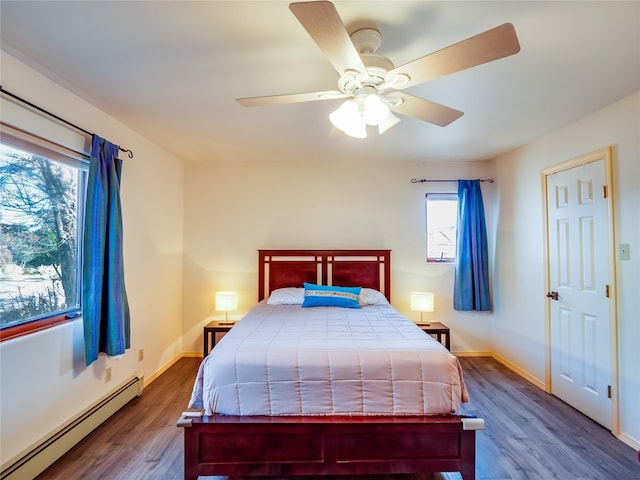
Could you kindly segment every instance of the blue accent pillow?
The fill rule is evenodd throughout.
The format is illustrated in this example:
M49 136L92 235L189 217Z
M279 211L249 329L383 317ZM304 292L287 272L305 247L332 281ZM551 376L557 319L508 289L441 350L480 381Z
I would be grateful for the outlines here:
M361 308L359 301L361 291L361 287L350 287L328 286L312 284L304 282L304 299L302 305L303 308L321 306L335 306L349 308Z

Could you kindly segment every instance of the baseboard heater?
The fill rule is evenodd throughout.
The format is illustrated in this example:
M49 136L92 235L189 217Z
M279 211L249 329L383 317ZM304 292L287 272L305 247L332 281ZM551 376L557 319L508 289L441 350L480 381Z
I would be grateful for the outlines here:
M74 446L116 412L134 398L142 395L143 385L143 375L132 379L87 410L87 411L40 443L9 466L0 473L0 480L31 480L41 473Z

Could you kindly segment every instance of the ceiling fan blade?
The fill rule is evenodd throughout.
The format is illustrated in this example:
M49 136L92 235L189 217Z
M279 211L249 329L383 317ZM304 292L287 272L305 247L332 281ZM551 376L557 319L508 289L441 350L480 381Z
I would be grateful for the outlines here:
M338 91L325 91L321 92L315 92L267 96L243 98L235 99L238 103L246 107L261 106L283 104L296 103L344 98L350 96Z
M520 47L513 24L508 23L499 26L420 58L391 70L386 77L390 79L402 74L409 75L409 82L396 88L404 88L489 62L512 55L520 51Z
M413 117L426 122L438 125L443 127L448 125L462 116L463 112L454 109L446 106L417 97L401 92L391 92L388 97L400 98L403 100L401 104L393 108L394 112Z
M337 72L341 75L348 70L356 70L362 73L366 73L366 69L334 5L328 1L316 1L314 2L305 2L291 3L289 7L298 20L326 56Z

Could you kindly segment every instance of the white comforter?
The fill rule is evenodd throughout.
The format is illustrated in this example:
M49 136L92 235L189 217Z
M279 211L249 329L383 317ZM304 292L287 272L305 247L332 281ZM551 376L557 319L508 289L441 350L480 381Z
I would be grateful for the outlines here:
M303 308L299 305L269 305L262 301L222 339L202 362L197 375L189 407L205 410L205 414L244 415L424 415L458 412L461 402L469 401L459 361L441 345L390 306L366 306L361 309L330 307Z

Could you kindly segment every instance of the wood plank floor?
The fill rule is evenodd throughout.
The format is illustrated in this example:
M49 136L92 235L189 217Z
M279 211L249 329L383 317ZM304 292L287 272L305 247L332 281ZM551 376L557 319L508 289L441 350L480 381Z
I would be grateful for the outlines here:
M640 463L634 450L618 440L608 431L556 398L545 393L491 358L461 358L471 402L464 405L464 413L478 415L486 420L486 429L477 434L477 458L476 475L478 480L640 480ZM62 479L131 480L135 479L178 480L183 478L183 459L182 430L176 427L176 421L186 407L199 363L199 359L183 358L149 386L140 397L132 401L39 476L37 480ZM368 476L367 479L422 480L460 480L459 474L442 474L429 475ZM339 477L339 480L365 480L361 477Z

